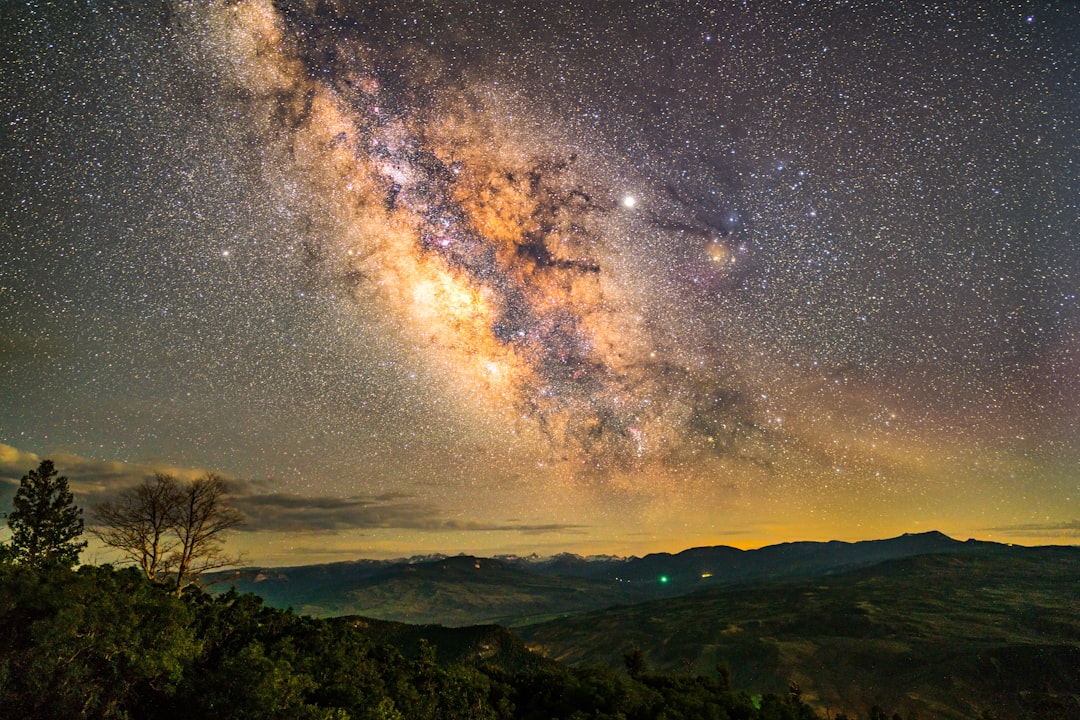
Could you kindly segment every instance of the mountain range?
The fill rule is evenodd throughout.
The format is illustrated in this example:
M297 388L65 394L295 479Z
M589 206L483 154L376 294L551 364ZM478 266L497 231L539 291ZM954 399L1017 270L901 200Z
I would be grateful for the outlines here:
M356 614L377 619L414 623L434 623L450 626L496 623L511 627L575 613L689 593L736 583L817 577L862 568L887 560L931 553L966 553L995 545L978 541L960 542L936 531L887 539L850 543L837 541L784 543L751 550L722 546L693 548L674 554L660 553L637 557L558 555L549 558L504 556L493 558L432 556L386 561L366 560L291 567L254 567L214 574L208 578L216 587L256 593L269 605L321 617Z
M719 665L729 666L734 684L782 694L795 683L806 701L822 709L865 717L873 704L899 712L903 718L1080 718L1080 547L1032 548L989 546L970 552L920 555L890 560L853 571L810 578L744 583L578 615L515 629L535 652L572 665L622 667L627 649L641 649L657 671L708 674Z
M387 561L362 561L281 568L246 568L216 575L217 588L257 593L270 605L314 615L333 616L377 640L394 644L409 656L426 640L447 660L514 667L556 661L577 666L623 667L625 654L638 649L655 671L713 676L726 667L735 686L782 694L797 686L804 700L831 716L867 717L873 704L910 718L1025 720L1080 720L1080 547L1024 547L969 540L962 543L936 531L865 542L798 542L747 550L718 546L636 557L512 557L434 556Z

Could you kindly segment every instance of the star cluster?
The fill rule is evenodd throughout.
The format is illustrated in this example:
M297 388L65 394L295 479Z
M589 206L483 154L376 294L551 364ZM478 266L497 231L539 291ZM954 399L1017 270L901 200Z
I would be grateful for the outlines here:
M813 537L866 537L933 526L954 533L1066 539L1075 532L1078 314L1076 49L1080 11L1068 3L1006 3L980 8L936 3L605 3L276 3L164 3L150 11L120 4L56 9L35 3L4 9L2 213L0 440L18 451L211 469L276 485L295 510L310 496L313 530L327 497L407 497L423 522L366 520L339 532L343 552L554 548L617 551Z

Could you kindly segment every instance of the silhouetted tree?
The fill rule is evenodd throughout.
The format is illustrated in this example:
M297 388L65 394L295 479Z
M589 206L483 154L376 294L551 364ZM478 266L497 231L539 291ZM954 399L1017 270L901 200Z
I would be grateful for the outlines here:
M648 669L648 664L647 659L643 651L637 648L624 652L624 663L630 677L635 679L645 674Z
M726 661L717 664L716 668L717 672L717 686L720 692L731 692L733 689L731 675L731 667Z
M99 503L93 510L98 526L91 530L104 544L118 550L129 560L135 563L150 581L158 581L159 572L165 571L170 554L180 542L172 530L178 508L183 501L183 491L174 476L158 473L154 478L120 493L115 500Z
M223 542L225 534L243 522L243 516L236 510L228 505L225 499L226 491L224 480L216 474L209 473L184 487L180 501L175 511L173 526L179 543L173 557L176 575L176 594L180 596L186 587L198 581L202 573L236 563L238 558L226 556L223 552Z
M197 581L204 572L234 564L238 559L224 554L223 540L228 532L244 521L242 515L227 504L225 483L220 476L210 473L190 483L180 483L173 476L162 474L120 494L116 500L102 503L94 508L99 525L93 531L105 544L118 550L140 567L148 579L159 582L167 576L174 580L177 596Z
M76 540L82 535L84 527L81 509L76 506L66 477L58 476L52 460L42 460L38 468L23 476L13 501L13 509L6 519L12 533L9 549L12 559L17 563L36 568L59 566L70 568L76 564L80 553L86 546L86 542Z

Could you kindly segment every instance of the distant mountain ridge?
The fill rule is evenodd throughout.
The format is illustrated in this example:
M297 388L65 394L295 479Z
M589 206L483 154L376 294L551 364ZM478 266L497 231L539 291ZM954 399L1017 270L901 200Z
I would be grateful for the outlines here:
M272 568L254 567L214 574L208 578L220 588L260 594L269 606L288 607L314 616L359 615L389 621L457 626L492 623L514 626L567 615L753 581L813 578L853 570L888 560L937 553L958 553L999 546L979 541L960 542L934 530L882 540L783 543L750 550L721 546L691 548L675 554L657 553L639 557L557 555L549 558L504 556L489 558L438 555L386 561L362 560L315 565Z
M707 585L748 580L808 576L862 567L889 559L932 553L955 552L996 544L970 540L962 543L936 530L914 534L905 534L891 539L850 542L841 541L784 543L747 550L722 545L691 548L675 554L657 553L636 557L593 560L565 554L548 560L530 561L534 571L563 575L635 582L654 582L661 577L667 578L667 584L694 583Z
M783 695L797 685L802 699L830 718L840 711L865 718L873 705L896 710L905 718L1028 720L1080 719L1080 546L1026 547L956 539L931 531L865 542L797 542L744 551L722 546L627 558L438 556L400 561L362 561L290 568L252 568L224 575L241 590L252 590L277 605L341 616L333 620L415 658L429 642L441 659L508 668L542 668L552 662L622 671L627 650L640 650L648 667L664 673L713 677L719 667L729 667L734 686Z
M709 674L719 664L729 664L735 684L783 694L793 680L800 685L803 699L821 710L866 716L871 704L898 710L904 718L1031 720L1080 719L1080 546L1014 547L989 543L956 543L956 552L933 552L886 560L868 567L811 578L754 581L562 618L514 629L532 649L561 662L579 666L622 668L624 652L635 647L659 671Z

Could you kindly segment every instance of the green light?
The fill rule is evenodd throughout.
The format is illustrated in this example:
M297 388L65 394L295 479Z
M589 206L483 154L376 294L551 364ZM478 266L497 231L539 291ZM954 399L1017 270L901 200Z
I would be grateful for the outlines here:
M670 581L669 580L668 576L664 575L663 575L659 577L660 584L661 583L667 583Z

